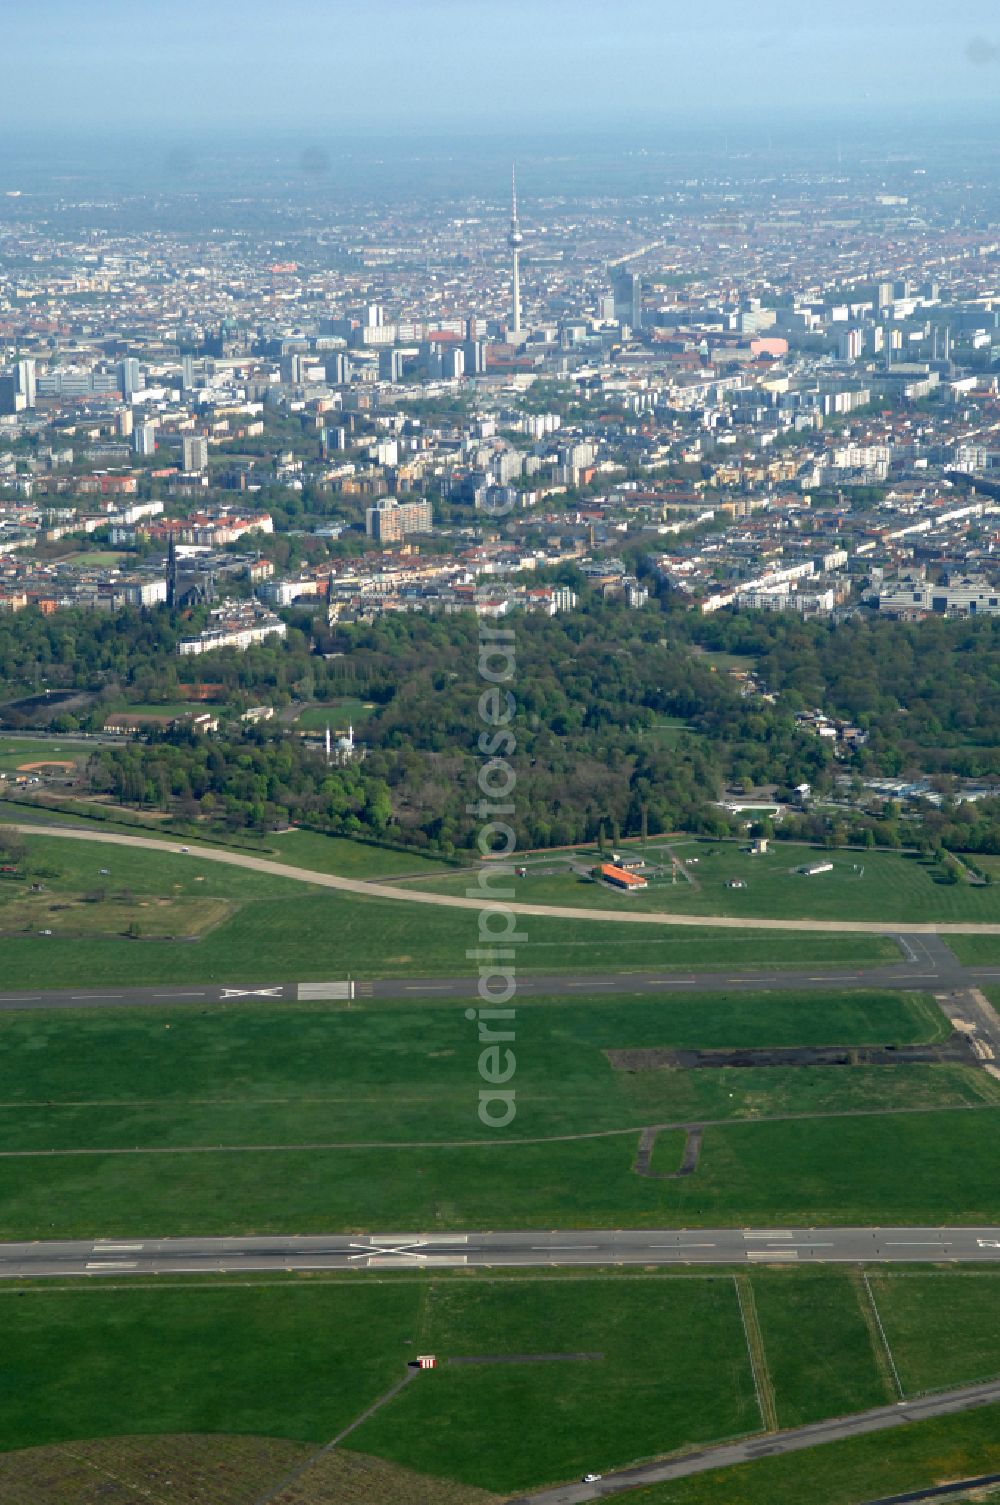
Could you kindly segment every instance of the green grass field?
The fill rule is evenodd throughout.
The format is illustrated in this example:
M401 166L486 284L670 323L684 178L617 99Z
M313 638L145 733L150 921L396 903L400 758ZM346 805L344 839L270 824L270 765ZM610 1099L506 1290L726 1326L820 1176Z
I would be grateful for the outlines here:
M670 1184L671 1219L683 1225L811 1226L846 1223L872 1226L993 1222L1000 1219L1000 1109L989 1107L974 1111L926 1112L878 1117L819 1118L794 1122L734 1123L707 1128L697 1174ZM653 1165L668 1170L676 1160L669 1143Z
M962 964L971 967L983 967L1000 966L1000 935L956 935L948 937L948 943Z
M348 839L300 829L292 829L278 835L270 835L262 844L276 860L308 869L366 880L402 876L432 876L457 870L419 852L398 851Z
M0 1233L7 1238L131 1233L295 1231L304 1227L635 1226L718 1223L947 1221L994 1216L998 1207L991 1130L1000 1109L997 1084L978 1069L949 1065L617 1071L603 1053L610 1048L666 1045L902 1041L939 1037L944 1019L925 999L905 994L790 994L598 998L526 1003L516 1017L517 1117L502 1133L478 1120L478 1041L462 1004L242 1004L0 1014ZM666 1181L637 1176L632 1166L642 1125L709 1122L695 1175ZM658 1134L653 1168L671 1172L679 1164L685 1136L679 1127ZM924 1167L918 1181L905 1172L915 1159Z
M296 718L295 725L299 731L324 731L328 724L334 733L346 732L350 723L357 727L369 718L375 708L373 703L364 701L356 697L345 697L326 704L315 704L305 707Z
M681 718L661 717L656 720L656 724L644 734L645 738L659 745L669 747L674 747L683 734L696 737L701 734Z
M1000 1221L999 1109L980 1111L728 1124L707 1129L698 1171L683 1180L656 1181L633 1174L638 1133L562 1141L392 1148L324 1148L300 1146L287 1149L183 1147L168 1151L61 1153L0 1158L0 1235L6 1239L41 1237L148 1237L167 1229L176 1234L288 1232L327 1227L356 1231L389 1226L433 1230L508 1227L788 1226L989 1223ZM684 1134L671 1129L658 1138L654 1168L673 1171L680 1163ZM926 1157L918 1181L911 1172Z
M328 1439L396 1381L413 1350L407 1341L418 1319L418 1290L413 1285L351 1287L293 1282L257 1287L190 1283L161 1290L100 1286L0 1291L0 1319L4 1331L0 1436L5 1449L58 1440L122 1433L239 1432L321 1441Z
M0 1318L4 1333L0 1451L91 1437L196 1433L281 1438L322 1445L388 1390L417 1352L433 1352L439 1361L349 1436L346 1449L503 1495L762 1430L747 1331L755 1331L758 1374L783 1426L878 1405L890 1399L852 1271L755 1269L740 1276L754 1314L745 1330L734 1274L724 1271L448 1272L344 1276L162 1277L156 1282L34 1283L0 1286ZM879 1492L1000 1469L999 1406L705 1475L627 1495L650 1505L855 1505ZM976 1331L975 1299L990 1303L999 1274L943 1271L912 1276L892 1268L872 1277L895 1351L922 1353L915 1373L967 1384L1000 1359L995 1323L990 1347ZM555 1363L524 1363L526 1356L555 1353L597 1355ZM473 1355L514 1361L460 1366L449 1360Z
M957 1480L1000 1471L1000 1405L956 1416L917 1422L890 1434L877 1433L800 1452L706 1473L673 1483L632 1491L624 1497L628 1505L852 1505ZM977 1501L997 1497L976 1495Z
M961 1273L919 1272L890 1276L875 1272L868 1277L905 1394L909 1396L983 1379L990 1379L1000 1374L1000 1273L994 1269L965 1269Z
M477 1039L460 1002L444 1005L242 1004L0 1014L0 1148L18 1149L281 1143L478 1140L498 1137L477 1119ZM612 1070L603 1051L617 1046L818 1043L834 1038L856 1044L939 1038L944 1016L919 996L854 993L587 998L526 1004L517 1020L518 1116L512 1139L632 1128L648 1123L933 1102L977 1102L978 1075L957 1067L841 1068L625 1072Z
M885 851L827 850L789 843L773 843L766 854L756 857L736 844L680 837L670 842L671 850L686 863L697 857L687 868L694 881L651 878L648 889L625 896L568 870L564 875L541 875L528 866L527 877L513 880L518 901L610 909L741 916L751 918L875 919L894 922L1000 922L1000 886L936 883L936 869L911 855ZM796 871L800 866L830 861L833 871L808 877ZM656 838L649 843L648 860L670 862L662 844ZM456 891L454 878L432 884L441 891ZM994 953L1000 956L1000 937L992 937ZM727 886L734 878L743 881L742 889ZM639 848L630 846L629 853L639 856ZM537 866L553 865L539 857Z
M37 739L4 737L0 734L0 771L10 774L15 772L23 764L49 761L58 762L81 760L85 761L93 749L89 745L69 739Z
M870 1331L864 1319L858 1282L842 1272L815 1268L762 1278L758 1271L751 1278L756 1309L776 1402L777 1423L781 1427L801 1426L826 1417L895 1402L897 1394L878 1365Z
M292 827L260 838L249 832L240 832L238 850L304 869L368 880L402 876L418 878L452 872L468 881L455 867L418 852L403 851ZM129 819L115 820L116 808L102 805L100 821L78 814L67 814L62 809L51 810L0 798L0 825L20 823L45 824L129 835L154 835L163 840L168 855L174 855L179 841L191 845L193 850L231 848L232 844L213 840L207 829L204 836L193 834L181 837L164 834L154 812L125 811ZM99 866L109 866L109 852L94 843ZM58 849L51 845L44 851L59 866L58 850L65 852L68 844L64 841Z
M426 1472L498 1490L522 1489L715 1438L758 1430L760 1421L734 1284L723 1279L694 1281L538 1283L512 1288L506 1284L435 1285L423 1312L423 1343L442 1356L494 1353L597 1352L605 1357L591 1362L454 1367L444 1364L352 1435L351 1445Z
M235 914L195 945L103 939L61 943L58 937L25 936L0 939L0 975L8 989L47 986L338 978L348 976L466 975L471 969L465 953L478 942L476 913L321 891L289 880L200 859L197 845L186 856L170 850L154 852L33 834L26 838L30 860L51 893L82 892L100 883L146 895L214 897L239 902ZM696 928L656 931L539 917L523 921L517 959L520 970L538 972L663 969L667 970L792 967L802 965L860 966L898 958L900 952L888 938L860 935L715 932ZM315 845L328 839L290 832L288 852L305 849L305 861L349 862L400 858L412 872L409 856L353 847L320 855Z

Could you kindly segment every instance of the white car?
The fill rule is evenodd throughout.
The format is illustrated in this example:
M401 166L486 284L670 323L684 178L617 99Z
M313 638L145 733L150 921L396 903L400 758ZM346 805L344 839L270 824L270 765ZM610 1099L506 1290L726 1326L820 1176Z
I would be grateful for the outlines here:
M596 1482L602 1479L602 1475L598 1473L588 1473L583 1476L583 1482Z

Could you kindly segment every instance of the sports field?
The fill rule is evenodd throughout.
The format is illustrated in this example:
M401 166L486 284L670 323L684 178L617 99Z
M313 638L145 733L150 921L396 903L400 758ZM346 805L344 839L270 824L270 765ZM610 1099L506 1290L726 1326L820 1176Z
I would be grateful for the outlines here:
M295 725L298 730L324 731L328 725L335 734L346 733L349 725L359 726L370 716L375 708L374 704L355 697L345 697L326 704L315 703L305 707L296 718Z
M16 772L22 765L34 763L59 763L78 760L85 761L91 754L94 748L86 743L69 739L32 739L24 737L5 737L0 733L0 771L10 774Z

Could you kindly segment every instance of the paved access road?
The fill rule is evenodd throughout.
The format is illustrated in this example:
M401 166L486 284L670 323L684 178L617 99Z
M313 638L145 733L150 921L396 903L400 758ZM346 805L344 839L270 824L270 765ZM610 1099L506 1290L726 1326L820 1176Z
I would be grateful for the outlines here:
M0 1278L314 1270L596 1266L747 1265L762 1264L914 1262L1000 1262L1000 1226L957 1228L911 1227L884 1228L664 1229L540 1232L398 1233L155 1239L125 1236L95 1240L0 1244Z
M908 935L965 934L1000 934L1000 922L914 923L901 928L898 922L850 920L780 919L733 916L680 914L652 911L623 911L515 902L503 906L516 914L577 919L596 923L633 924L725 929L894 935L904 928ZM241 852L198 845L190 853L199 860L235 866L317 886L396 901L481 911L485 898L434 893L384 882L366 881L306 869ZM186 847L159 839L70 827L13 824L11 828L24 834L48 836L79 841L177 853L188 851Z
M741 1441L709 1447L670 1460L639 1465L611 1473L595 1484L575 1483L533 1493L511 1501L509 1505L579 1505L608 1498L652 1483L667 1482L702 1472L807 1449L822 1444L908 1425L913 1422L968 1411L982 1406L1000 1403L1000 1380L934 1394L790 1430L751 1437Z

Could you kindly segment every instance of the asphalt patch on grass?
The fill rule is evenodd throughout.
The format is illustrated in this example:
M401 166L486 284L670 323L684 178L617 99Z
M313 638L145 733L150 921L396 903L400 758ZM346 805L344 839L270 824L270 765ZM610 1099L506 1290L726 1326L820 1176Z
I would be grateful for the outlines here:
M967 1035L954 1031L945 1042L872 1046L753 1047L732 1049L687 1049L665 1048L609 1049L604 1052L614 1070L629 1072L667 1069L686 1070L736 1068L786 1068L880 1066L899 1064L981 1064Z

